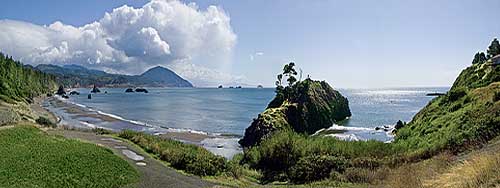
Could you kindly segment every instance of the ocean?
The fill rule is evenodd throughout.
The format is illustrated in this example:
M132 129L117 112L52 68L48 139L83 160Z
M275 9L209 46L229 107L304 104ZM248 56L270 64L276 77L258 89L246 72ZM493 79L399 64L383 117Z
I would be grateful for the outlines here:
M200 88L147 88L150 93L125 93L125 88L101 88L101 93L92 94L92 99L87 99L90 88L77 88L81 95L73 95L68 99L59 99L70 105L75 105L84 111L93 112L120 120L120 122L99 121L95 118L72 114L62 108L48 104L44 104L48 109L54 112L62 119L61 123L83 127L101 127L115 130L128 129L146 132L152 134L161 134L168 131L200 133L215 136L194 144L200 144L214 153L229 157L241 151L237 142L254 118L265 109L270 100L274 97L274 89L268 88L261 89L253 88L232 89ZM408 121L434 97L426 96L427 93L440 92L445 92L450 88L444 87L437 87L427 88L421 87L419 88L391 88L369 89L338 89L349 101L352 117L336 125L332 125L332 129L341 129L346 131L330 135L341 139L350 140L364 140L373 139L389 143L392 139L391 131L375 130L376 127L382 127L390 130L398 120Z

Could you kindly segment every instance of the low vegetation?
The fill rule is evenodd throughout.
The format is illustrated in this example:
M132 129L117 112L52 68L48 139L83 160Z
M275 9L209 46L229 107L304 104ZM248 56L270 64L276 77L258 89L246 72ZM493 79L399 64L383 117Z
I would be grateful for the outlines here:
M0 187L20 187L24 188L33 187L101 187L105 188L114 187L120 187L137 181L139 176L135 169L125 161L113 154L111 150L91 144L59 137L51 136L30 125L17 125L13 128L0 130Z
M343 141L330 137L322 137L318 136L310 137L291 131L278 131L266 139L258 146L247 149L244 154L243 162L251 167L259 170L263 173L262 182L284 181L288 181L296 183L304 183L321 180L329 178L339 178L338 175L344 173L346 169L354 167L359 168L372 168L380 166L386 157L398 153L391 145L376 141Z
M37 120L36 118L36 123L37 123L45 127L56 128L57 126L56 124L47 118L42 116L40 116Z
M118 135L120 137L129 140L143 148L148 152L154 154L160 159L169 163L174 168L185 171L189 173L201 176L208 176L219 175L226 172L230 169L229 165L225 158L213 154L204 148L189 144L181 143L183 142L168 139L164 139L143 133L125 130Z

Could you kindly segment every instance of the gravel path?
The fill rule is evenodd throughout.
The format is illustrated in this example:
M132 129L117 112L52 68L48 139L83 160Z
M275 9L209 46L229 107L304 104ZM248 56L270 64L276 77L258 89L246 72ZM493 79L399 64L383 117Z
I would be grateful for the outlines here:
M61 130L49 130L48 133L50 134L63 136L67 138L76 139L97 144L109 148L117 155L124 159L137 169L140 173L141 177L139 182L129 186L132 187L142 187L146 188L165 187L181 187L185 188L196 187L214 187L215 185L196 176L189 176L181 174L149 156L136 146L126 142L103 135L96 135L95 133L87 132L65 130Z

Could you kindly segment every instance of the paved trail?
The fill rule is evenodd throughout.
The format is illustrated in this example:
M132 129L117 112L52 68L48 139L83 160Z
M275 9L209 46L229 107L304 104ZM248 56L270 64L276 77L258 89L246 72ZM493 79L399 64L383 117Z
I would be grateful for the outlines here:
M196 187L214 187L215 185L209 182L203 180L195 176L187 176L179 173L147 155L140 149L129 143L104 135L96 135L95 133L64 130L49 130L48 133L55 135L61 135L67 138L76 139L97 144L111 149L114 153L127 161L139 171L141 175L140 181L130 187L142 187L146 188L165 187L181 187L185 188Z

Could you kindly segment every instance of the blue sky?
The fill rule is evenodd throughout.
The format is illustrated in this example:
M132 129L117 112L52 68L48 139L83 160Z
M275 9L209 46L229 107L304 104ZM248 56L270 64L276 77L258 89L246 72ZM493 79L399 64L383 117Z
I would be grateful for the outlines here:
M350 0L343 1L299 0L295 1L283 0L270 1L266 0L240 1L226 0L211 0L207 1L195 1L202 11L210 5L218 5L230 19L230 26L236 36L236 40L230 56L230 66L224 70L234 75L242 75L247 83L272 85L276 74L285 62L294 61L303 69L304 77L308 74L315 79L326 80L335 87L350 88L418 86L449 86L461 70L469 65L475 52L485 49L493 38L500 36L500 24L498 24L500 1L489 0L483 1L402 1L392 0L370 1ZM0 9L0 19L17 20L42 25L48 25L58 21L68 25L81 26L101 19L105 13L125 4L138 8L149 2L136 0L132 1L70 1L54 0L45 2L18 0L4 2Z

